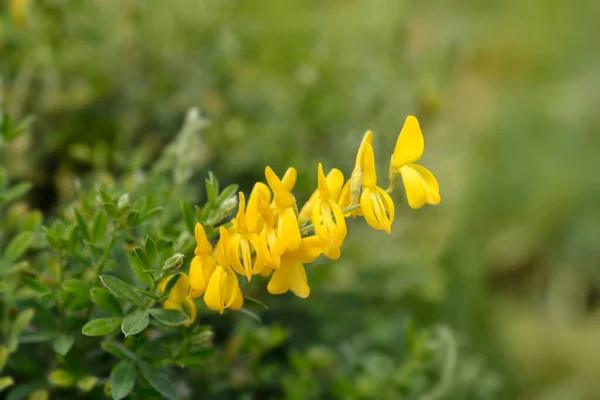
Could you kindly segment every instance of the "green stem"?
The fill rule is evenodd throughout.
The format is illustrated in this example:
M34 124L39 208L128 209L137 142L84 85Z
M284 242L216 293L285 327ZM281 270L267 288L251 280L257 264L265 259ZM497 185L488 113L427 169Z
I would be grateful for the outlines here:
M99 261L94 268L94 270L96 277L96 281L99 280L99 276L101 275L106 264L110 256L110 254L116 242L117 233L114 229L112 234L111 239L104 252L102 257ZM91 303L86 312L85 321L89 320L89 319L93 310L94 303Z

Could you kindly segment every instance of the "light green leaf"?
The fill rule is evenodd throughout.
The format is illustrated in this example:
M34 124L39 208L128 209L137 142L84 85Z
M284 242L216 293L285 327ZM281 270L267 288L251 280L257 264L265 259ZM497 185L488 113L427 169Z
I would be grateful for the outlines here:
M62 288L69 293L73 294L79 298L90 300L90 287L88 283L80 279L68 279L64 281L61 285Z
M143 331L148 326L149 322L149 315L148 310L144 309L137 309L125 317L121 325L121 329L126 337L136 334Z
M172 309L154 308L149 310L150 314L158 321L167 325L178 325L190 322L189 316L185 313L181 311Z
M138 258L134 252L130 252L132 253L128 253L128 257L132 270L138 279L148 287L152 286L153 282L152 276L147 272L145 272L147 268Z
M4 391L6 389L14 384L14 382L13 378L9 376L4 376L6 377L0 377L0 392Z
M81 391L85 393L88 392L93 389L96 385L99 379L94 376L88 375L82 377L77 380L77 386Z
M102 309L107 312L114 315L120 316L124 315L120 304L116 298L107 290L99 287L93 287L90 291L91 300Z
M49 383L54 386L61 387L69 387L74 385L75 379L72 374L68 371L61 369L55 369L49 373L48 378Z
M76 218L78 227L80 232L82 236L85 240L89 241L92 239L91 238L87 222L83 217L79 210L75 208L74 207L74 211Z
M13 201L21 197L27 193L31 189L32 185L30 182L21 182L11 187L6 191L2 195L6 203Z
M88 322L83 326L82 330L82 334L89 336L101 336L106 335L112 332L118 328L121 324L123 318L119 317L108 317L106 318L100 318L92 320Z
M143 299L139 294L135 292L134 288L127 283L115 277L108 275L101 275L100 279L107 289L116 296L127 300L136 305L141 306L145 306Z
M23 330L29 325L35 314L34 310L30 308L23 311L19 314L12 324L12 328L10 332L7 344L9 354L17 350L18 344L18 339Z
M110 379L110 387L112 398L115 400L120 400L126 398L134 388L137 375L137 372L134 364L129 361L121 361L111 370Z
M153 269L157 261L158 253L157 246L154 240L149 236L147 236L145 242L144 248L148 263L148 267Z
M67 355L71 349L75 341L75 339L73 336L65 334L61 334L52 342L52 346L55 352L63 356Z
M7 361L8 357L8 350L6 346L0 346L0 372L1 372L5 365Z
M5 265L10 265L20 257L22 256L29 246L34 235L30 232L22 232L13 239L9 244L7 248L4 253L4 257L3 257Z
M170 400L176 400L176 393L175 386L166 374L156 369L150 365L144 362L140 362L139 364L140 371L142 375L151 386L159 393L163 396Z
M96 242L100 241L105 235L107 231L108 225L108 217L105 211L102 210L94 217L92 225L92 241Z

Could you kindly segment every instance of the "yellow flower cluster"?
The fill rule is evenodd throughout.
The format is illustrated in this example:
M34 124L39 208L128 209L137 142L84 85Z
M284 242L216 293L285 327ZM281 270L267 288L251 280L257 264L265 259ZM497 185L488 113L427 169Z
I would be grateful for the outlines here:
M236 310L243 306L243 297L238 280L238 273L249 281L257 274L271 278L266 289L272 294L282 294L290 291L303 299L311 294L304 265L314 261L321 255L334 260L340 258L340 250L347 233L346 217L363 216L368 224L375 229L390 232L394 217L394 204L390 196L398 176L402 177L409 204L412 208L419 208L425 204L438 204L440 200L438 183L432 173L424 167L414 164L422 155L424 148L423 136L417 119L409 115L400 133L390 163L388 190L378 187L371 130L365 134L359 147L353 172L346 182L340 170L333 168L325 175L321 164L318 165L317 175L318 187L299 212L292 192L297 176L295 168L289 168L281 179L267 166L265 172L267 184L256 183L247 201L243 193L239 192L239 210L229 227L221 226L219 239L214 250L201 224L195 226L196 247L188 276L183 273L164 304L164 308L187 309L193 321L197 313L192 298L203 295L206 306L221 313L228 308Z

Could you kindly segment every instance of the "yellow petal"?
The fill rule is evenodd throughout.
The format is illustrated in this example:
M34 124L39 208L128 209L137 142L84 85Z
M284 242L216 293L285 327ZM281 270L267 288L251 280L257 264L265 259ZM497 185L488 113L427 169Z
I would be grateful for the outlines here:
M258 211L267 226L271 228L275 227L275 219L267 197L262 193L258 193L257 200L257 205Z
M220 226L220 236L219 241L217 244L217 263L223 266L230 266L232 263L232 245L230 236L228 231L224 226Z
M235 218L236 222L237 231L240 233L245 233L247 230L245 216L246 203L244 194L240 191L238 195L239 200L238 207L238 211Z
M254 233L258 233L262 229L264 222L258 208L259 196L265 196L267 205L269 203L271 194L268 186L258 181L254 186L249 198L245 213L246 219L246 223L248 231Z
M385 217L388 225L388 229L386 229L389 233L393 222L395 217L395 209L393 201L390 195L386 191L379 187L376 188L378 195L382 201L385 213Z
M265 170L265 175L268 183L273 193L275 205L280 208L284 208L293 207L295 203L293 196L290 193L288 189L292 180L295 184L295 169L291 168L286 173L287 177L288 176L286 184L283 183L268 165Z
M276 250L279 254L283 254L284 251L294 251L300 246L302 237L301 236L299 225L294 210L291 208L286 208L280 217L278 223Z
M406 193L409 205L412 209L417 209L423 206L427 201L427 193L425 180L421 176L418 171L411 167L407 166L402 166L400 170Z
M304 205L301 210L298 216L298 221L301 226L308 222L311 218L314 206L319 198L319 192L317 188L312 194L308 201Z
M181 303L181 302L173 300L174 299L168 298L163 304L163 308L166 309L172 309L176 310L183 311L183 307Z
M291 261L288 267L291 271L289 276L290 280L289 289L297 296L303 298L307 298L310 294L310 289L307 282L307 277L305 269L302 263L296 260Z
M183 324L187 327L194 323L197 316L197 309L194 301L189 297L187 297L184 301L183 303L185 310L188 314L190 319L190 322Z
M239 286L237 286L235 290L235 297L229 308L233 310L238 310L242 308L243 307L244 299L243 295Z
M226 273L224 269L221 265L217 265L208 283L204 297L204 300L207 307L222 314L224 309L223 290Z
M283 263L280 268L274 270L270 280L267 286L268 292L275 295L280 294L286 293L289 289L290 279L291 272L289 268L285 268Z
M343 173L338 169L334 168L330 170L327 176L327 186L329 190L332 201L338 202L344 183L344 177Z
M410 164L418 160L422 156L424 149L424 139L417 119L413 116L408 116L405 121L404 125L398 137L391 162L393 168L398 169L404 165Z
M302 242L300 246L296 251L285 253L283 257L290 259L295 259L303 263L309 263L315 261L326 250L327 244L321 239L317 236L310 236L302 238Z
M205 231L203 227L200 223L196 223L195 228L195 237L197 245L195 251L194 250L195 255L209 255L212 251L212 246L208 240Z
M426 183L427 201L428 204L436 205L440 203L439 185L434 175L426 168L420 165L413 164L409 166L418 172Z
M202 293L206 290L206 286L207 282L206 277L204 273L203 257L197 256L192 259L189 273L190 285L193 289Z
M324 174L322 165L320 162L318 165L318 188L320 196L323 201L327 201L329 199L330 195L329 190L327 184L327 180Z
M238 278L232 270L225 268L226 273L224 282L223 293L223 298L224 308L229 308L233 305L238 301L238 294L241 295Z
M336 226L334 239L336 244L340 245L346 237L347 233L347 227L343 213L341 207L336 203L330 200L329 205L333 213L335 220L335 224Z
M295 185L297 178L297 172L295 168L291 167L286 170L286 172L281 180L284 187L288 192L292 191Z
M358 149L356 161L355 165L356 167L360 167L362 169L364 164L363 159L365 150L367 145L371 146L372 142L373 135L372 131L368 130L363 137Z
M184 273L179 273L179 277L172 289L169 296L172 299L176 301L183 301L188 295L190 287L190 281L188 275Z
M252 251L249 240L244 237L240 242L240 253L243 264L243 270L248 281L250 281L252 277L253 264L252 263Z
M362 179L362 183L363 187L367 187L374 188L376 185L377 179L375 163L374 152L371 144L366 144L364 149L363 160L363 164L362 171L363 169Z
M374 200L373 191L371 188L365 188L361 194L360 203L366 222L373 228L379 230L383 230L384 228L378 220L375 214L373 200Z

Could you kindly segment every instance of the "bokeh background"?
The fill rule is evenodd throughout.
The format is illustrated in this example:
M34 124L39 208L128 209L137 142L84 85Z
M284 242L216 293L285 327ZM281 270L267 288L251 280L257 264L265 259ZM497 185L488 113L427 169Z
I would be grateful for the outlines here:
M48 216L75 198L74 179L109 181L150 167L179 130L189 108L197 106L207 123L196 146L187 150L194 154L196 187L190 186L191 198L200 205L203 180L210 169L225 183L240 183L245 191L262 178L265 164L281 172L290 164L298 169L297 199L306 199L315 186L316 163L350 172L361 135L369 128L375 132L375 149L382 181L387 176L387 159L406 115L415 114L421 122L427 144L422 163L433 171L441 184L442 204L412 211L400 190L394 194L398 215L391 235L371 230L360 220L353 221L339 262L320 261L309 268L311 298L270 297L262 287L252 293L270 306L260 325L244 318L203 314L204 321L215 325L224 367L195 375L196 382L219 382L221 389L211 388L213 398L260 398L261 391L273 398L402 398L403 388L423 386L416 399L600 399L600 52L598 46L599 2L591 0L419 1L390 0L284 1L20 0L3 4L0 19L0 75L4 108L14 119L36 118L30 128L4 152L2 162L15 181L30 180L35 187L21 207L38 208ZM442 373L433 377L419 365L423 354L416 331L426 335L428 346L453 341L455 353L444 356ZM235 390L253 384L251 392Z

